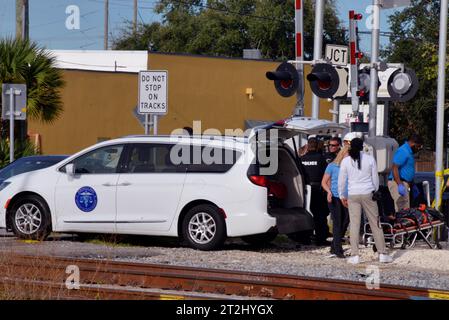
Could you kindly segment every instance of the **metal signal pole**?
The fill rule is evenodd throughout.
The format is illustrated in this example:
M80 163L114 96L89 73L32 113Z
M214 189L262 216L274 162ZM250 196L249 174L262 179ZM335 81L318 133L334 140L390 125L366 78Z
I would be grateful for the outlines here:
M443 177L443 152L444 144L443 146L444 134L444 113L445 91L445 86L446 76L445 72L446 62L448 17L448 0L441 0L440 20L439 45L438 89L437 108L436 157L435 173L436 177L435 181L436 193L435 204L436 202L436 209L439 209L441 205L441 192Z
M313 60L322 60L323 32L324 8L325 0L316 0L315 7L316 5L315 12L315 22L314 45L314 49ZM312 98L312 118L319 118L320 104L319 96L313 95Z
M378 73L379 53L380 31L380 20L381 0L373 0L373 22L372 31L371 54L370 90L369 103L369 137L376 137L377 107L378 82L372 79L378 79Z
M295 0L295 23L296 37L295 35L296 43L296 61L303 61L303 0ZM303 64L296 64L297 69L299 78L299 84L297 94L297 103L295 107L294 114L296 116L304 116L304 68Z
M104 17L104 50L108 50L108 35L109 17L109 0L105 0Z
M133 22L133 33L136 34L137 30L137 22L138 6L138 0L134 0L134 5Z

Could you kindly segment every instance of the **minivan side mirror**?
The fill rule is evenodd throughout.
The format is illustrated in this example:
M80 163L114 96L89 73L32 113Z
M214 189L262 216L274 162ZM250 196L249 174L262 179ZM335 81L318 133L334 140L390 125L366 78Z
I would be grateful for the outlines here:
M73 177L75 174L75 168L73 163L69 163L71 164L67 164L65 168L66 174L71 177Z

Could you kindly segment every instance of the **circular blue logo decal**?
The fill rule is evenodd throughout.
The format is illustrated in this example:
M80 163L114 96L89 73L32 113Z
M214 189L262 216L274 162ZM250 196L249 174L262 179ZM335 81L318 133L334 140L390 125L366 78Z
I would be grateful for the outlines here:
M75 198L75 202L77 206L81 211L86 212L90 212L94 210L96 208L97 204L97 195L95 191L95 190L90 187L83 187L77 191Z

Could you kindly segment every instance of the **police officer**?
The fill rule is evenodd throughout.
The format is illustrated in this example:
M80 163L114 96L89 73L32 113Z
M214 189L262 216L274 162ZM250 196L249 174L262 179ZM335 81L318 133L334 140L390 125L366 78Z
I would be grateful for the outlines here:
M330 245L326 240L329 232L327 221L328 211L326 197L321 187L321 183L327 164L324 156L318 149L318 141L314 138L310 138L308 141L307 153L300 158L302 164L304 168L306 183L312 186L311 199L311 210L314 217L316 242L317 245Z

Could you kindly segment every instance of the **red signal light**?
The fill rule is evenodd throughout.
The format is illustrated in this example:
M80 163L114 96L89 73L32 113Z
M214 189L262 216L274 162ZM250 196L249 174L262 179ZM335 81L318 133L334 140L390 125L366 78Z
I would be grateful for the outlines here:
M289 89L293 84L293 80L281 80L280 82L280 86L284 89Z
M331 82L327 81L322 81L318 80L317 83L320 90L329 90L331 88L332 84Z
M366 94L367 93L363 90L359 90L361 91L357 91L357 96L362 97L364 97Z

